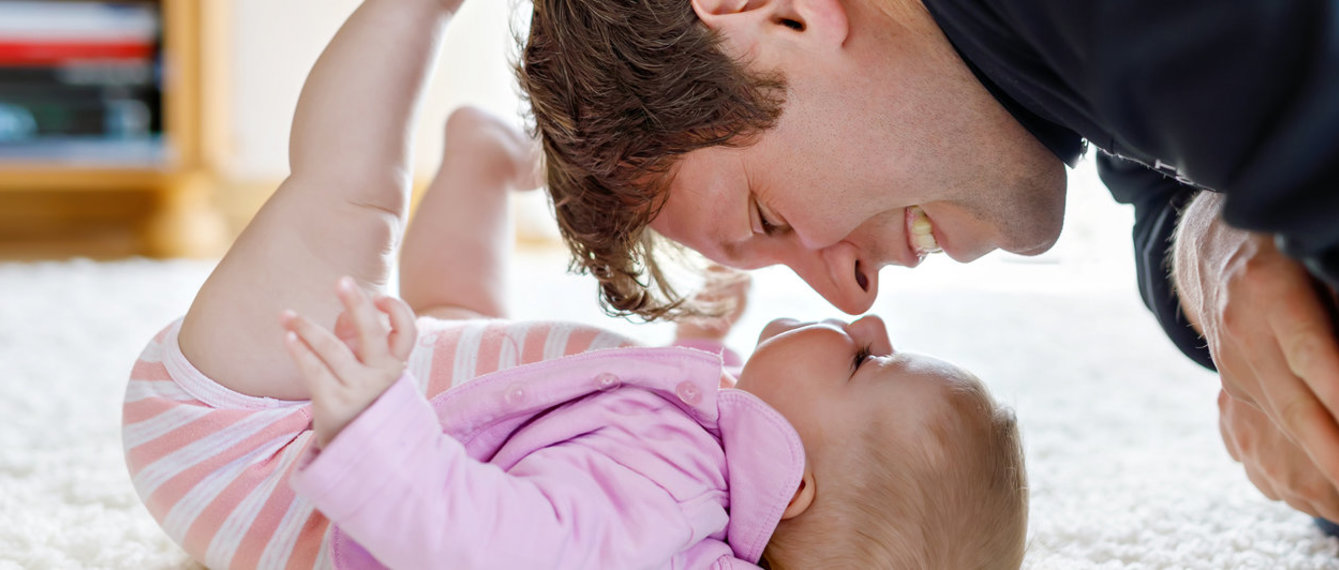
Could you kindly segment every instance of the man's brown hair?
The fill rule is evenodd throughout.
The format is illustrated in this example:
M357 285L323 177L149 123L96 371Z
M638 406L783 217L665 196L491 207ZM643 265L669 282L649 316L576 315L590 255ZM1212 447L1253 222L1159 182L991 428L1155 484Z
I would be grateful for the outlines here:
M521 87L532 108L535 131L544 149L546 182L564 240L574 255L570 268L595 275L601 286L601 305L611 314L636 314L649 320L701 312L683 303L656 258L660 240L647 226L663 206L678 158L691 151L711 146L748 144L752 136L773 127L780 115L785 86L780 76L751 73L723 51L721 37L698 20L689 0L535 0L531 25L517 68Z

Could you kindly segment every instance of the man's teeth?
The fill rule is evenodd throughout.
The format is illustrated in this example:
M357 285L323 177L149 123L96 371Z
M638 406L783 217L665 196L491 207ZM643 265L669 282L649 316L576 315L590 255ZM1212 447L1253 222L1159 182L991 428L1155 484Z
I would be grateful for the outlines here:
M911 226L911 232L914 249L921 255L940 252L941 250L933 234L933 225L921 208L913 206L911 210L912 219Z

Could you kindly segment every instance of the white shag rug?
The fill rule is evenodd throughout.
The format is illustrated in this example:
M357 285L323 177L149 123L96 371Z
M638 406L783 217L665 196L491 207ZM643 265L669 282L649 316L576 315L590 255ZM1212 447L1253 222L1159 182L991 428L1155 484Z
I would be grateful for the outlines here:
M1178 354L1139 303L1128 259L1128 212L1112 207L1101 190L1085 190L1083 177L1072 195L1087 192L1096 206L1071 204L1070 226L1060 245L1045 256L1027 260L994 255L966 267L935 258L918 270L887 269L881 274L883 293L873 312L886 318L895 347L950 359L977 373L1021 418L1033 500L1027 568L1064 569L1109 568L1339 568L1339 541L1322 536L1305 516L1261 497L1223 450L1216 428L1216 379ZM0 570L58 568L187 568L195 566L158 529L132 491L119 451L119 406L126 376L143 343L169 320L184 312L212 262L130 260L104 263L76 261L0 264L0 557ZM564 259L556 252L530 252L517 257L515 280L535 287L515 294L517 317L570 318L609 326L653 343L669 340L670 328L603 318L596 309L592 283L563 273ZM821 318L840 316L784 269L758 272L753 303L729 343L746 354L763 324L775 316Z

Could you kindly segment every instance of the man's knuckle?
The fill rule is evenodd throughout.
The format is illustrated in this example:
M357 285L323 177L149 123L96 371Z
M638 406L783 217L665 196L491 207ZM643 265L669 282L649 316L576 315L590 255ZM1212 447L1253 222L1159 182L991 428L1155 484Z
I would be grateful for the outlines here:
M1322 337L1313 331L1304 330L1291 333L1284 343L1289 365L1293 372L1301 376L1314 369L1324 351L1332 349L1330 340Z
M1292 496L1298 499L1309 501L1327 496L1330 489L1329 484L1316 474L1304 469L1294 469L1288 471L1283 480L1285 485L1290 491Z
M1262 477L1273 483L1273 482L1284 483L1286 486L1287 475L1284 471L1283 467L1276 462L1266 461L1260 463L1259 469L1261 473Z
M1311 427L1320 418L1319 414L1324 413L1318 402L1309 398L1299 397L1290 400L1281 407L1278 415L1281 425L1288 434L1296 434L1303 433Z

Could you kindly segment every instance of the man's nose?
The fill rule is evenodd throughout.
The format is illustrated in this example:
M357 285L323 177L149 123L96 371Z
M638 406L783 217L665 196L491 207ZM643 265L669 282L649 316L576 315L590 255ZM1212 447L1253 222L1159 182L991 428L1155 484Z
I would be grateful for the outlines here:
M868 310L876 299L878 288L878 263L862 259L856 247L848 242L843 241L820 249L808 249L795 245L782 261L788 266L815 291L840 310L849 314L859 314Z

